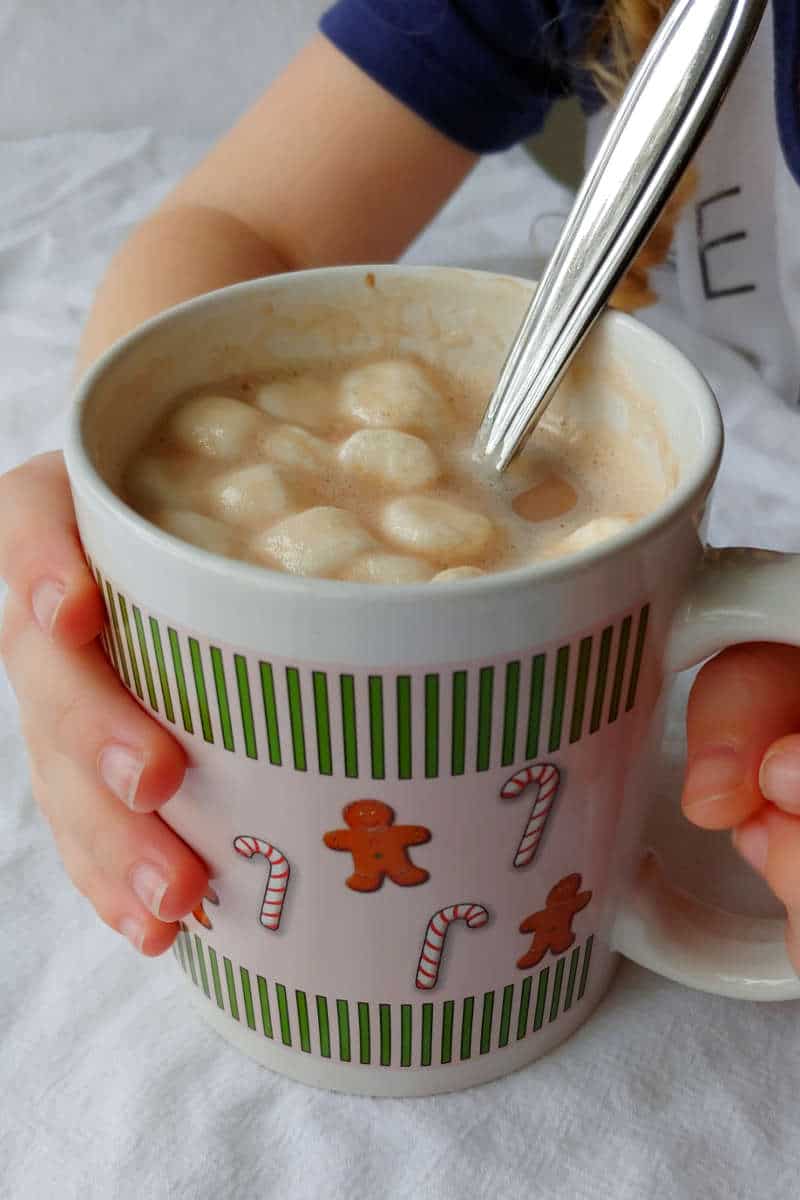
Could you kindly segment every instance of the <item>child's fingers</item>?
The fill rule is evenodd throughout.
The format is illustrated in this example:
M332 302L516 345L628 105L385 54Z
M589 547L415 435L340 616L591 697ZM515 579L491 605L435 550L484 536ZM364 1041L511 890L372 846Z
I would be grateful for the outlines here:
M788 951L796 969L800 970L800 869L800 819L782 812L768 804L755 816L734 831L733 840L738 851L765 880L779 900L786 906L788 918L786 938Z
M759 782L763 795L776 806L788 813L800 814L800 734L794 733L778 739L768 749L760 767Z
M11 597L7 619L10 635L3 646L8 674L19 700L22 724L32 760L44 775L48 775L48 760L64 757L80 768L87 787L104 787L130 808L140 812L160 807L179 788L185 771L185 757L180 747L123 689L97 644L74 651L54 646L28 618L19 602Z
M190 912L201 900L208 883L207 869L194 853L156 814L131 814L100 788L88 788L80 770L63 758L50 761L47 777L35 769L32 773L36 798L49 819L59 852L69 875L78 890L89 899L103 920L124 935L145 954L159 954L171 944L176 931L175 921Z
M700 673L691 694L687 717L688 759L682 806L687 817L702 828L719 829L737 826L758 811L765 801L758 782L763 757L774 742L800 729L800 649L763 643L729 648L706 665Z
M101 598L80 546L66 471L61 453L50 453L38 457L0 478L0 577L6 580L11 590L28 608L43 631L63 644L81 646L96 637L103 625L103 608Z

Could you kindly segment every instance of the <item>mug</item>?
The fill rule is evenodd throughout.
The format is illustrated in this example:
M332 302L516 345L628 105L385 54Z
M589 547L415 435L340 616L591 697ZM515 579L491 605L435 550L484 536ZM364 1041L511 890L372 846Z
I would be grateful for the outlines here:
M709 387L695 368L664 339L623 314L604 315L553 402L582 422L600 421L627 431L671 489L662 506L613 540L565 558L453 584L378 585L300 578L217 556L174 539L131 511L118 497L122 468L177 393L240 373L349 360L376 353L413 355L485 389L487 397L532 291L531 282L466 270L377 266L323 269L256 280L192 300L153 319L108 350L81 383L65 451L82 541L108 608L103 645L124 685L184 746L191 768L161 815L208 864L212 883L204 902L181 925L174 952L203 1017L227 1039L262 1064L307 1083L353 1093L414 1096L461 1088L514 1071L557 1046L589 1018L607 990L620 954L687 985L731 996L777 1000L800 995L778 923L720 913L672 889L640 844L649 786L658 762L665 678L738 640L797 641L798 565L793 559L757 551L704 552L700 530L723 444L720 416Z

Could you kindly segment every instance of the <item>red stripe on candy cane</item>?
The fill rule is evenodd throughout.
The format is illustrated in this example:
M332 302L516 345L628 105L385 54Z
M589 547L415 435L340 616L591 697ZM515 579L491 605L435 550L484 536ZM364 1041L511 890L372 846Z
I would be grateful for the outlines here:
M234 848L242 857L250 859L261 855L268 863L268 875L259 918L261 926L275 932L279 927L291 869L288 861L281 851L265 840L251 836L240 836L234 839Z

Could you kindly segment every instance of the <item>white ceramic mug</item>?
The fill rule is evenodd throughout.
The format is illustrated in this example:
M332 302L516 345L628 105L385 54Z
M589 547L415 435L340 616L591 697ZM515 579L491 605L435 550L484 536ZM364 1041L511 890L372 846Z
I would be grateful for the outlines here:
M704 554L698 529L721 452L721 423L713 396L699 373L670 344L626 316L606 315L556 401L586 420L601 419L631 430L656 471L675 475L669 500L623 536L575 556L453 585L378 586L300 579L205 553L154 529L116 497L121 468L172 398L189 387L278 364L324 362L377 351L415 353L488 389L531 292L529 283L465 270L375 267L328 269L255 281L194 300L158 317L110 349L82 382L66 452L81 534L108 605L105 647L126 686L185 746L192 769L162 815L209 864L214 893L182 927L175 952L204 1016L228 1039L265 1065L315 1085L372 1094L419 1095L468 1086L516 1069L555 1047L591 1015L610 983L619 952L689 986L734 996L781 999L800 995L778 923L721 914L672 891L642 853L641 828L651 777L658 767L664 677L740 640L797 640L798 564L792 559L750 551Z

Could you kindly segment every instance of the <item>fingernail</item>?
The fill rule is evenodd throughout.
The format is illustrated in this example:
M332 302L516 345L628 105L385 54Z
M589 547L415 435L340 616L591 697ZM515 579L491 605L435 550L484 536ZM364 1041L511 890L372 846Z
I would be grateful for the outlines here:
M106 786L126 804L131 810L135 810L135 798L142 772L145 764L143 755L122 744L110 743L103 748L98 756L97 764L99 773Z
M51 580L43 580L37 584L33 590L31 600L33 611L40 628L49 636L54 626L59 609L65 595L65 587Z
M125 936L138 952L142 952L144 937L144 928L139 921L132 917L123 917L119 923L119 932Z
M136 895L145 906L154 916L159 917L161 905L168 886L168 881L157 867L150 863L144 862L136 865L130 873L130 882L132 889Z
M800 812L800 756L793 752L777 750L767 755L762 762L759 774L759 784L764 797L785 811Z
M738 852L759 874L763 874L767 863L768 845L768 833L766 828L761 822L751 822L733 831L733 843Z
M742 765L737 751L727 748L719 748L694 759L690 764L684 786L683 799L684 809L700 807L723 798L735 790L741 785L744 775Z

